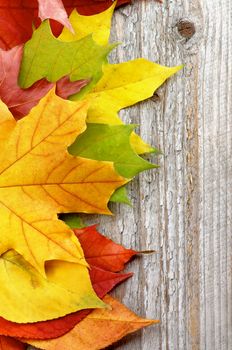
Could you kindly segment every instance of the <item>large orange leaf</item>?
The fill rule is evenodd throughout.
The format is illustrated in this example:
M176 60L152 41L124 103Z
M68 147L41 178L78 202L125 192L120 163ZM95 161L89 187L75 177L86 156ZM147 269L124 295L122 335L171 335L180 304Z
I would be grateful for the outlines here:
M26 42L31 37L34 23L37 27L40 22L39 16L40 14L41 19L52 18L70 28L65 9L69 15L75 7L80 13L89 15L100 12L104 10L112 5L112 0L63 0L64 9L61 0L39 0L40 10L38 15L38 0L0 0L0 47L4 49L9 49L17 45ZM58 23L53 23L53 29L56 34L60 33L61 27L56 24ZM119 0L117 5L121 5L130 2L130 0Z
M2 142L0 161L0 206L1 226L0 241L1 239L0 255L10 249L14 249L20 254L33 266L44 274L44 261L57 259L85 264L83 253L80 245L72 230L61 221L57 219L57 213L80 212L110 214L107 204L114 190L124 184L125 180L116 174L112 163L91 160L70 156L66 149L86 127L85 121L88 105L83 102L74 103L60 99L53 90L31 111L28 116L17 122L12 130L10 124L8 139ZM0 135L5 130L0 115ZM13 116L8 122L12 123Z
M0 337L0 350L24 350L26 349L26 345L20 342L15 339L9 337L1 336Z
M125 265L137 252L133 250L124 248L122 245L117 244L111 240L105 237L98 232L95 225L81 229L75 229L74 231L80 242L84 250L86 259L89 264L104 269L114 272L118 272L123 270Z
M142 328L159 322L140 318L115 299L107 295L103 300L109 305L110 305L112 309L95 310L91 313L83 320L75 326L75 328L65 335L56 339L45 341L27 341L28 343L41 349L48 350L95 350L102 349L121 339L123 337L128 334L136 331Z

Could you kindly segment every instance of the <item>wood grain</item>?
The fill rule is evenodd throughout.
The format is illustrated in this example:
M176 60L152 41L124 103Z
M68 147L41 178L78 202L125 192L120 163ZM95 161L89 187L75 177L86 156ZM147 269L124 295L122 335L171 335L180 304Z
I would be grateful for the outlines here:
M115 295L129 307L140 315L161 319L160 326L151 327L114 345L111 349L124 350L232 350L232 278L231 274L232 252L232 193L231 189L232 175L232 101L231 97L232 89L232 0L165 0L162 5L152 0L136 1L132 6L118 10L114 20L112 38L123 43L112 56L112 62L124 61L142 56L165 65L185 64L183 71L173 78L158 91L159 99L150 100L121 113L125 122L140 123L140 134L149 142L159 147L165 154L157 160L161 169L143 174L136 179L131 187L131 193L133 208L122 206L112 206L116 217L104 218L96 217L88 218L88 223L99 222L102 232L128 247L140 250L154 249L158 252L153 255L148 255L134 261L128 268L136 273L134 278L118 288ZM178 22L184 19L194 23L196 32L192 38L186 39L178 33Z

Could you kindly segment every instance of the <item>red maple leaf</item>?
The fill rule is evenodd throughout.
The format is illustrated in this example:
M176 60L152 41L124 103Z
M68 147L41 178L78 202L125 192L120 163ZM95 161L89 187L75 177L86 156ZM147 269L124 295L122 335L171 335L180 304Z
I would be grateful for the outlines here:
M123 270L126 264L131 258L137 254L137 252L130 249L126 249L122 246L105 237L99 233L96 228L97 224L83 229L78 229L74 230L85 252L85 257L88 263L95 266L114 272L118 272Z
M77 9L79 13L86 15L90 15L101 12L112 5L112 0L63 0L65 1L57 0L0 0L0 48L6 50L23 43L30 39L32 34L33 26L38 26L42 20L49 18L56 21L52 23L53 32L58 35L60 33L62 26L57 24L59 23L66 26L71 30L71 25L68 20L67 16L71 13L73 9ZM130 2L130 0L119 0L116 6L119 6Z

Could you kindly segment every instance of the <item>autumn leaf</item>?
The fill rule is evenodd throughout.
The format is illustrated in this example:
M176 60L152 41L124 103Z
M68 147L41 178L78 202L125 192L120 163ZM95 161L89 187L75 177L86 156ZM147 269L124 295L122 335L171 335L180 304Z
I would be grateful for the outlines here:
M25 259L43 274L44 268L44 262L55 259L79 262L83 257L83 253L78 241L71 230L61 221L57 219L57 213L80 212L110 214L107 204L114 190L124 184L125 180L116 174L112 163L89 160L78 157L72 157L68 154L66 149L86 127L85 123L86 113L88 107L85 102L75 103L61 99L54 94L53 89L30 113L29 115L18 122L3 146L0 158L0 185L1 245L0 254L12 248L22 255ZM17 236L11 233L17 232Z
M116 190L113 194L110 199L110 202L117 203L121 203L126 204L130 206L132 206L130 198L129 198L126 186L122 186L122 187Z
M155 90L159 87L172 75L178 71L181 67L174 67L172 68L164 67L144 59L138 59L130 62L111 65L106 63L103 68L103 75L101 79L89 94L86 96L86 89L83 89L75 95L70 97L71 100L78 100L84 97L91 100L91 103L87 119L89 123L100 123L116 125L122 123L117 113L122 109L153 96ZM65 27L59 38L65 41L73 41L82 39L87 35L92 34L94 39L98 44L107 45L109 39L111 22L114 6L113 4L109 9L102 13L89 17L81 16L75 10L70 17L70 21L75 29L75 33L70 33ZM157 150L146 143L136 134L132 132L131 139L132 146L138 154L157 152Z
M63 29L61 35L60 33L59 39L65 42L71 42L79 40L89 35L92 35L94 41L99 45L107 45L109 41L110 36L111 22L116 3L116 0L107 10L96 15L88 16L84 16L80 14L75 10L71 13L69 19L74 29L74 33L65 28Z
M57 21L68 28L72 33L74 31L71 24L70 23L68 17L68 15L61 0L38 0L39 9L38 14L39 18L43 21L47 19L52 19Z
M103 45L107 45L109 41L111 24L112 17L115 5L114 3L110 8L103 12L96 15L90 16L84 16L77 13L77 11L73 11L70 17L70 21L76 33L72 33L65 28L63 30L59 38L61 40L70 42L82 39L87 36L91 34L93 38L98 44ZM137 152L138 153L154 152L157 150L146 143L137 135L134 132L131 136L132 145ZM112 200L118 202L130 203L128 198L124 189L121 189L114 193ZM82 99L86 94L85 88L81 93L75 95L70 97L70 99L77 100ZM117 117L115 123L115 118L107 118L108 110L105 116L104 123L109 124L113 124L118 123ZM101 119L96 118L96 123L102 123ZM115 101L112 101L112 105L115 106ZM119 96L113 98L120 99L120 94ZM119 76L119 82L122 81ZM94 107L95 109L96 105L95 103Z
M64 76L64 77L58 80L55 85L56 87L56 95L64 99L67 99L74 94L81 91L83 88L89 84L91 80L89 79L84 79L71 82L68 76ZM53 86L54 86L54 84L50 84ZM28 89L28 90L32 89L30 88ZM26 90L23 91L27 91L27 90L26 88Z
M119 64L108 64L103 67L103 76L86 98L91 100L90 110L88 113L88 122L97 123L121 124L122 123L118 115L118 111L150 97L154 94L154 91L164 83L164 81L175 73L180 70L181 67L175 67L171 68L162 66L142 58ZM75 96L71 98L74 100Z
M115 45L109 45L101 46L96 44L91 35L79 40L72 42L64 42L55 38L51 31L48 21L44 21L37 30L33 33L32 39L25 44L19 79L19 83L22 88L27 88L31 86L38 80L45 78L50 82L55 82L64 76L69 75L71 81L91 78L91 82L88 86L88 90L90 90L102 76L102 66L106 61L106 57Z
M68 19L68 16L66 11L61 0L45 0L47 1L39 0L28 0L20 1L4 0L0 0L0 14L1 18L0 29L0 47L6 50L23 43L27 41L31 37L33 30L33 25L39 26L40 22L40 19L43 20L50 18L55 20L61 23L71 30L73 29Z
M156 165L151 164L140 157L134 151L131 146L130 137L134 127L133 125L117 125L113 126L104 124L88 124L86 131L79 137L69 149L71 154L92 159L113 161L115 168L120 175L127 177L133 177L142 171L156 167ZM127 191L125 187L121 187L114 192L110 199L111 202L122 203L130 205L131 204L127 194Z
M5 104L0 102L0 131L1 129L0 136L0 149L2 150L7 139L11 133L15 126L15 120L13 119L11 114L9 110Z
M0 318L0 334L8 335L21 338L49 339L60 336L66 333L74 327L79 322L88 315L91 310L83 310L76 313L74 307L71 311L70 305L74 306L78 309L78 301L81 297L78 297L80 285L77 281L82 281L81 286L86 291L81 293L86 309L89 302L89 308L104 307L103 303L98 302L95 296L95 304L93 299L87 291L89 284L83 286L86 281L84 274L78 274L75 269L78 265L74 264L59 262L59 264L53 262L53 267L49 262L48 273L48 280L42 280L41 276L35 271L33 274L33 283L39 283L39 288L32 287L31 282L25 284L25 278L18 279L18 276L23 277L18 271L13 272L11 268L7 265L11 274L17 279L11 282L6 278L11 297L16 296L18 299L14 301L12 307L16 307L13 314L17 315L17 322L22 319L21 311L28 307L29 302L31 306L27 313L35 312L30 322L34 322L45 315L51 314L51 310L62 306L63 315L68 309L68 312L75 312L52 321L21 324L8 321L4 318ZM100 298L101 298L115 286L130 277L131 273L123 274L117 274L91 266L90 275L94 290ZM13 296L11 288L19 284L22 295L18 291ZM53 271L54 277L52 279L49 273L49 267ZM53 317L59 317L59 314L53 311ZM13 259L19 265L21 261ZM66 280L66 284L62 282L62 278ZM29 271L27 265L25 270ZM8 301L6 308L10 305ZM18 308L18 303L20 303L20 308ZM0 306L0 311L4 308ZM2 301L6 301L3 297Z
M6 104L13 115L17 119L26 116L30 112L31 108L38 104L39 100L47 94L54 86L54 84L48 82L44 79L37 82L30 88L26 89L21 89L18 85L18 76L20 68L23 50L22 46L19 46L7 51L0 50L0 74L1 78L0 83L0 99ZM56 94L61 97L67 99L71 95L77 92L89 82L89 80L83 80L72 82L71 83L68 77L64 77L56 82Z
M85 228L86 226L81 217L77 214L70 213L72 214L63 214L59 215L59 218L65 222L69 227L73 229L76 228Z
M116 272L122 271L124 269L125 265L131 258L137 254L136 251L130 249L126 249L122 246L103 236L98 232L95 225L80 229L74 229L79 241L85 252L85 257L88 263L95 266L109 271Z
M32 31L32 24L35 17L37 17L38 12L36 0L30 0L24 1L24 7L21 1L13 2L10 0L0 0L0 15L1 19L0 26L0 47L7 50L17 45L25 42L31 37Z
M74 11L71 16L71 21L76 32L74 36L68 30L64 30L59 39L69 41L80 40L87 35L93 32L93 39L97 41L98 44L107 45L110 32L111 19L115 5L114 3L107 11L97 15L88 17L79 15L78 13ZM122 160L120 166L115 161L116 168L119 172L119 168L127 170L128 175L130 172L130 177L134 176L140 171L141 171L155 167L136 155L128 143L126 150L128 150L123 152L124 164L123 164ZM105 148L103 144L99 149L97 157L96 152L92 155L90 150L87 155L82 156L93 159L100 159L102 156L104 160L114 161L119 155L119 149L113 148L117 154L113 155L114 159L109 155L112 151L112 147ZM125 189L120 189L112 195L114 196L110 199L117 202L130 203L125 191ZM144 151L157 151L153 148L152 148L146 144L137 136L132 135L135 145ZM103 126L96 126L101 133ZM110 143L114 145L115 143L111 142L110 138L108 138L108 147ZM82 89L83 94L85 94L87 90ZM105 154L105 150L108 150L108 156ZM86 88L90 90L90 85ZM90 138L88 143L92 143ZM95 149L94 145L91 150ZM107 129L110 130L110 125ZM119 136L116 140L119 141ZM104 138L106 135L104 131ZM79 153L72 153L76 155Z
M182 67L175 67L171 68L162 66L159 65L144 59L137 59L135 60L119 64L108 64L103 67L103 76L90 93L84 98L88 101L91 101L87 119L87 123L99 123L115 125L122 124L122 122L117 113L122 109L123 109L153 96L155 90L159 87L171 76L178 71ZM137 135L133 133L131 136L131 143L136 153L140 154L157 150L153 149L147 144L140 142ZM75 100L79 99L78 94L71 97L71 100Z
M80 14L88 16L103 12L104 11L111 6L113 1L111 0L72 0L72 4L71 9L68 5L69 0L64 0L63 2L65 5L66 9L68 13L69 14L74 7ZM131 0L118 0L117 2L117 6L121 6L127 4L131 2Z
M90 102L87 121L90 123L101 123L114 125L123 124L117 113L122 109L144 100L152 96L155 90L163 84L165 80L178 71L181 67L167 68L144 59L140 59L120 64L107 64L107 55L114 46L107 44L109 36L110 26L113 9L113 5L110 9L99 15L90 16L88 20L88 27L86 24L86 18L74 12L70 19L76 30L75 35L71 35L65 29L58 40L53 36L50 30L49 24L45 22L35 31L31 40L26 43L24 53L20 74L19 83L22 88L26 88L42 78L46 78L50 81L55 82L63 75L71 74L70 79L73 81L79 79L91 78L91 83L79 92L70 97L71 100L79 100L84 98ZM133 149L139 154L158 151L143 141L134 132L131 136L131 141ZM75 55L75 51L74 46L80 49L79 54ZM100 46L93 42L94 37L97 42L106 46ZM83 57L83 52L87 53L87 57ZM45 62L41 68L41 61ZM93 33L93 38L88 36ZM106 23L104 26L99 23ZM91 40L91 45L87 42ZM74 63L72 58L75 57Z
M135 153L131 146L130 139L131 134L135 126L131 125L117 125L113 126L104 124L89 124L86 130L69 148L69 150L72 155L77 155L86 158L109 161L114 162L115 170L121 175L125 177L132 178L140 172L146 170L156 167L156 166L146 161ZM110 199L110 201L120 202L130 204L130 202L125 192L125 188L119 188L114 193Z
M4 336L0 336L0 350L26 350L26 344L24 344L15 339L8 337Z
M119 340L125 336L142 328L159 322L140 318L115 299L108 295L103 298L104 302L111 306L112 309L95 310L73 328L70 332L59 338L46 341L32 341L34 340L26 341L30 344L44 350L63 350L67 349L78 350L94 350L106 348L106 347Z
M13 0L0 0L0 14L1 18L0 27L0 47L6 50L23 43L30 39L33 31L33 25L34 23L37 27L40 23L38 11L38 4L37 0L11 1ZM76 8L81 14L90 15L101 12L105 10L112 5L112 0L104 0L99 2L98 0L64 0L63 4L68 15ZM60 0L40 0L40 17L43 19L48 18L52 18L62 23L67 26L69 26L65 11L64 11ZM59 34L62 28L61 26L57 26L57 23L53 23L53 29L55 34ZM128 3L130 0L119 0L117 4L119 6Z
M99 298L103 298L108 292L108 291L112 290L115 286L123 281L124 281L133 275L132 273L122 274L114 273L94 266L94 265L90 265L90 275L93 287L96 293L99 297Z
M10 51L0 51L1 55L0 55L2 63L1 67L2 71L2 76L3 78L0 85L0 96L6 104L16 119L18 119L27 114L33 106L37 104L40 98L42 98L51 88L55 84L49 83L44 80L34 84L31 88L25 90L20 88L17 84L17 80L22 53L22 47L12 48ZM66 98L85 85L88 81L83 80L70 83L68 78L66 77L61 79L57 82L56 93L63 98ZM112 195L111 201L120 202L130 204L128 197L124 188L118 190ZM153 167L148 163L135 155L135 163L140 166L141 171ZM133 153L132 149L125 157ZM107 11L112 13L112 7ZM79 16L82 18L87 18L84 16ZM99 125L100 130L101 132L101 125ZM130 148L128 144L128 149ZM90 158L95 158L90 156ZM99 18L97 22L99 22Z
M49 320L63 316L79 310L105 307L105 305L96 295L92 287L87 267L79 264L55 260L47 262L46 267L46 277L44 277L18 253L12 250L9 250L0 256L0 281L1 285L0 294L1 301L0 306L0 315L5 319L13 322L22 323L28 323Z
M89 255L90 271L90 278L94 289L99 298L103 298L114 286L128 278L132 275L131 273L121 274L113 273L112 270L122 270L125 264L136 252L131 250L127 250L121 246L116 244L103 236L96 231L96 225L82 230L75 230L76 235L80 237L84 254ZM19 338L48 339L54 338L62 335L66 333L85 317L89 314L90 310L83 310L58 319L49 321L25 324L14 323L6 320L0 317L0 334L6 335ZM109 259L111 254L112 258L116 256L116 250L121 253L118 261L116 267L113 259ZM97 266L103 266L105 269L98 267ZM94 254L95 258L91 259ZM96 261L96 266L93 265ZM98 254L99 258L97 259Z
M131 134L135 127L134 125L118 125L114 126L103 124L89 124L86 130L69 148L69 152L73 155L91 159L109 161L114 162L115 170L121 175L127 178L132 178L142 171L154 168L155 166L137 155L131 147L130 140Z

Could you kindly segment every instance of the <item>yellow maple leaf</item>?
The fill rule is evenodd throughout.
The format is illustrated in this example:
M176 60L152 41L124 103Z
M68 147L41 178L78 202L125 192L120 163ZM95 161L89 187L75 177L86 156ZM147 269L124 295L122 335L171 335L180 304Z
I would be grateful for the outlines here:
M114 125L123 124L117 113L122 109L153 96L155 90L159 88L167 79L181 69L181 66L175 67L165 67L144 59L138 59L118 64L107 64L103 66L103 76L92 91L83 98L90 102L90 107L87 120L88 123L104 123ZM106 45L109 39L112 15L115 7L114 3L109 9L99 14L91 16L85 16L79 15L75 9L70 17L70 21L75 30L75 35L65 28L59 38L64 41L72 41L79 40L92 33L94 41L101 45ZM142 140L138 135L132 132L131 139L131 144L134 150L139 154L153 151L153 148ZM70 98L73 100L79 99L81 95L77 95Z
M104 302L111 306L111 310L107 309L95 310L79 323L69 332L63 336L53 340L43 341L30 340L26 342L43 350L96 350L105 348L115 342L119 340L126 335L136 331L142 328L159 322L140 318L115 299L108 295L103 298Z
M142 58L127 62L118 64L108 64L103 67L103 76L91 92L84 99L91 102L88 112L87 122L92 123L102 123L115 125L122 124L122 122L117 113L122 109L130 106L153 96L155 90L159 87L171 76L178 71L182 67L173 67L171 68L159 65ZM131 137L132 145L135 150L138 154L144 153L150 151L150 147L139 140L137 135L133 133Z
M106 306L96 295L92 287L87 267L80 264L54 260L46 263L46 278L42 276L39 272L23 259L23 257L11 249L0 257L0 282L1 286L0 293L0 315L10 321L21 323L44 321L60 317L79 310L89 308L101 308Z
M115 1L112 6L103 12L96 15L88 16L80 15L75 9L70 15L69 19L72 24L74 31L74 33L64 27L63 31L59 37L59 39L67 42L79 40L83 38L88 35L92 34L94 40L97 44L102 45L107 45L109 40L110 35L111 23L112 16L116 5Z
M63 222L57 219L57 213L80 212L110 214L107 204L114 190L123 185L126 181L116 173L111 162L96 161L72 156L67 152L67 148L86 127L85 121L88 105L87 101L77 102L66 101L56 96L53 89L36 107L32 109L29 115L16 123L12 121L13 117L8 114L9 132L7 139L1 141L0 168L0 214L1 218L0 247L0 255L12 248L23 256L28 262L42 273L44 273L44 262L50 260L62 260L84 264L83 252L79 243L71 229ZM7 110L0 119L0 135L6 131ZM4 107L2 102L1 112Z

